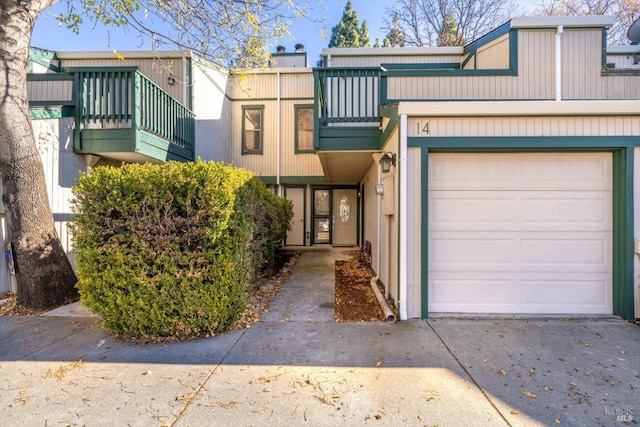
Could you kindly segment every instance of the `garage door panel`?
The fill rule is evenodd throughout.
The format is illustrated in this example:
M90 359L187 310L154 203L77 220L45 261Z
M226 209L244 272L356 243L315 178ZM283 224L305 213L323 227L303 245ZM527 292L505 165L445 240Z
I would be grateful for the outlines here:
M518 296L519 289L517 281L510 279L501 280L494 278L483 279L479 278L470 277L466 279L456 280L441 279L435 278L430 281L432 291L429 296L429 300L432 304L446 308L450 308L456 305L474 304L481 300L486 303L493 304L511 305Z
M521 199L521 221L524 227L535 226L537 230L553 230L564 227L578 228L583 231L612 230L611 210L609 208L612 202L610 192L592 192L577 195L571 192L556 192L549 194L529 194Z
M578 155L574 153L557 153L541 156L535 153L521 154L521 174L522 182L519 188L525 190L540 190L544 189L555 190L607 190L611 188L611 161L600 153L585 153Z
M464 230L507 231L529 230L538 231L612 231L611 203L611 192L602 191L590 192L547 191L543 192L533 191L524 192L506 191L499 192L493 191L435 191L430 194L428 220L431 231L460 231Z
M456 264L460 263L465 264L504 264L511 265L514 261L514 256L516 253L516 242L512 239L484 239L460 236L458 239L439 239L435 237L431 239L431 247L429 252L431 261L435 264Z
M521 284L523 305L548 305L552 306L572 304L576 306L581 306L600 307L602 313L607 313L606 308L610 299L610 294L605 290L610 289L610 284L609 277L605 275L597 275L593 274L588 277L575 278L554 276L552 277L543 277L535 279L522 279ZM572 294L572 299L569 303L563 296L568 292Z
M430 154L429 167L429 209L425 213L429 228L428 257L428 306L430 312L561 314L584 313L609 315L612 311L612 155L608 153L489 153L442 154Z
M478 192L460 192L459 197L449 196L442 192L438 194L434 194L431 199L429 220L432 225L443 225L452 224L454 228L462 224L467 224L476 225L480 223L499 224L503 224L506 222L512 222L516 220L516 214L515 210L517 207L512 197L506 196L495 196L492 194L478 194Z
M594 267L600 270L610 264L611 246L607 234L603 232L601 238L584 239L567 233L563 233L553 238L542 239L538 238L522 238L521 243L521 256L520 263L524 265L543 265L553 271L555 265L565 265L573 267L580 266L580 270L584 271L583 266Z

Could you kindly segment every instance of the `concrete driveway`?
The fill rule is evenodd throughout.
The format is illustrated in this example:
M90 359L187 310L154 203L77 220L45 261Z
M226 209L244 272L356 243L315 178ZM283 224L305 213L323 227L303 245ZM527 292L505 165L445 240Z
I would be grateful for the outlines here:
M142 346L118 340L103 330L84 312L63 311L61 316L21 317L0 317L0 419L4 425L175 426L347 425L474 426L512 425L617 426L637 423L640 418L640 327L615 318L572 320L550 319L431 319L395 323L336 323L332 321L333 261L344 252L304 252L262 321L248 329L216 337L171 344Z

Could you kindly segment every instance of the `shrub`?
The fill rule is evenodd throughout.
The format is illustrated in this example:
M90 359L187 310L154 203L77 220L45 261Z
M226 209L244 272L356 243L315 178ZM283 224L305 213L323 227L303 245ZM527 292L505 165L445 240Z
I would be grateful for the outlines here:
M269 193L261 182L248 171L216 163L183 163L169 162L161 165L139 164L116 167L99 167L81 176L74 188L74 211L76 215L72 225L79 278L78 287L83 304L103 317L105 327L137 336L147 335L184 337L221 332L231 327L246 307L248 291L260 269L268 263L284 237L291 217L291 206ZM269 222L261 222L269 215Z

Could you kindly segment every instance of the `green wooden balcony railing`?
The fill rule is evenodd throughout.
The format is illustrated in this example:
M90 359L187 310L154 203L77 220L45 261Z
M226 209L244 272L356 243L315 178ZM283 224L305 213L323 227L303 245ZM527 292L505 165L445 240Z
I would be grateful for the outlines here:
M69 70L75 75L77 127L81 133L85 130L90 131L93 139L98 130L111 130L113 135L117 135L116 130L130 129L133 133L131 137L145 141L154 146L155 153L160 145L156 140L164 140L168 145L165 149L186 160L193 160L195 133L195 118L191 111L145 76L134 67L123 67L119 68L82 68ZM134 145L134 150L139 151L138 145ZM176 157L169 154L166 159ZM101 147L105 146L106 142L101 142ZM81 152L88 151L80 147Z
M317 109L317 116L320 126L325 126L335 123L374 123L379 122L380 118L379 112L381 67L342 67L338 68L314 68L314 80Z

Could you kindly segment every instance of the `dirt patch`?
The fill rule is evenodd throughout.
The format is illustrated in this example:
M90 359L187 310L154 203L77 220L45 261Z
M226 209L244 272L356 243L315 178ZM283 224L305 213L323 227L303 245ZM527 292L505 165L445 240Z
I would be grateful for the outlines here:
M335 261L335 322L385 321L385 316L371 287L370 282L373 277L373 273L369 267L365 265L360 256L360 252L354 252L347 261Z

